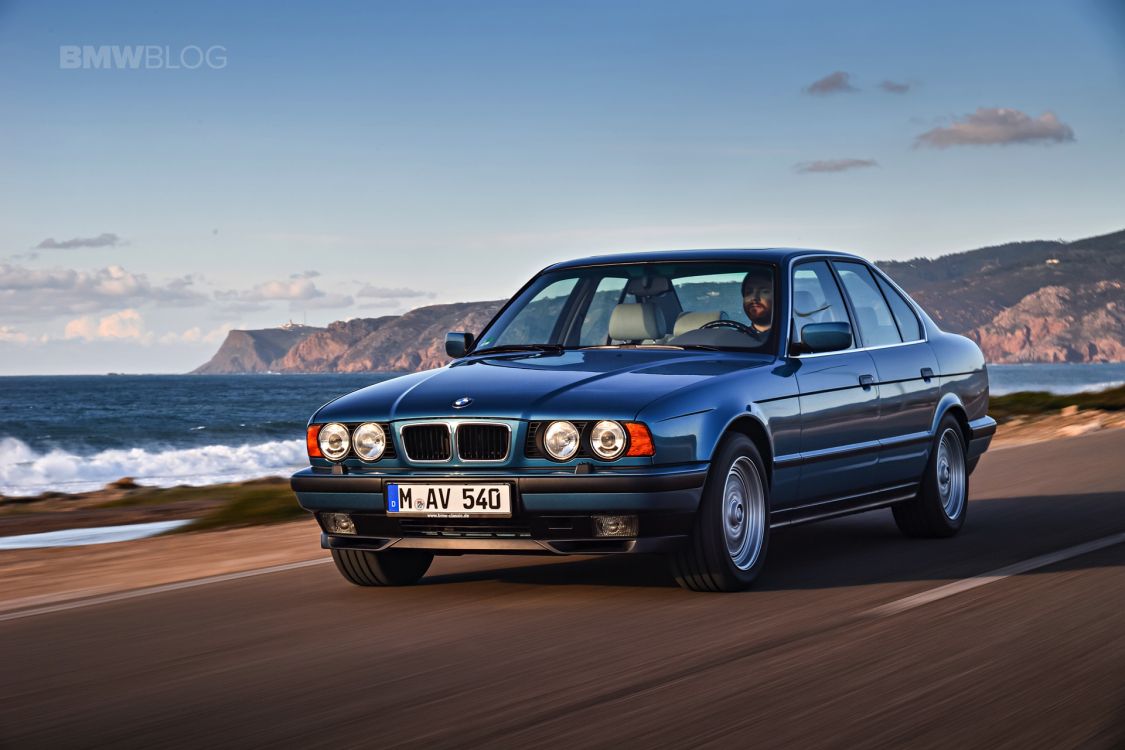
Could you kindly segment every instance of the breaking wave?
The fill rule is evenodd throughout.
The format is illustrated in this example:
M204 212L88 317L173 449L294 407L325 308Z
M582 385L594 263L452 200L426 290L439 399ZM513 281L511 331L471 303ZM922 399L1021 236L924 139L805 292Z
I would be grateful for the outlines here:
M131 449L109 449L88 455L79 455L56 448L39 454L21 440L4 436L0 441L0 494L13 496L34 495L47 491L82 492L96 489L123 477L133 477L139 484L155 486L205 485L271 476L285 476L308 464L304 441L273 441L235 446L213 445L161 450Z
M1047 391L1057 395L1067 395L1081 393L1097 392L1122 386L1125 382L1121 380L1106 381L1089 383L1059 384L1020 383L1010 384L994 385L990 383L990 395L998 396L1021 391Z

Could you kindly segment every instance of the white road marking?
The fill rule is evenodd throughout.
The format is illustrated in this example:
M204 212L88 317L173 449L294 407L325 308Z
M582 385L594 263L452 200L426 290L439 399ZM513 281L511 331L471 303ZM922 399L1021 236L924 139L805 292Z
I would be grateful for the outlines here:
M1095 551L1125 542L1125 531L1095 540L1032 558L988 572L941 586L891 602L869 610L866 614L870 616L887 616L899 613L985 585Z
M0 614L0 622L15 620L143 597L151 595L198 587L218 583L303 568L330 562L331 558L322 558L267 567L154 586L93 597Z
M1125 542L1125 531L1116 534L1032 558L982 574L948 584L900 599L869 610L864 614L877 617L893 615L991 583ZM0 622L15 620L94 606L180 590L309 567L331 562L327 557L155 586L4 613L0 613Z

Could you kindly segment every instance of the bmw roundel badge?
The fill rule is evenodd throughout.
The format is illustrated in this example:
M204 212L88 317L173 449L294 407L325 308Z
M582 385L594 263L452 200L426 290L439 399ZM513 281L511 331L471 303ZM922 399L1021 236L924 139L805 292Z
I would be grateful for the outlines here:
M458 409L463 408L467 406L472 403L473 399L467 396L463 396L455 400L452 405L453 407Z

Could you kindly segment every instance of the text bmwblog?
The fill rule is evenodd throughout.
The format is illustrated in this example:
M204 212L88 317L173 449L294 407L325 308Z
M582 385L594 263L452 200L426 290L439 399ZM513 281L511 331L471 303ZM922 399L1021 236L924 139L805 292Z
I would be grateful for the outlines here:
M228 60L226 47L221 45L201 46L189 45L176 49L166 45L59 45L59 69L86 70L98 69L107 70L195 70L203 68L218 70L226 67Z

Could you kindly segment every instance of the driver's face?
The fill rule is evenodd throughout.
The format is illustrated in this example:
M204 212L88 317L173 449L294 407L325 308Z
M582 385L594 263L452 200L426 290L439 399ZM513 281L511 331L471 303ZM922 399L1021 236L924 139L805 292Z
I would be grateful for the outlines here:
M743 302L744 310L751 321L759 325L769 325L772 319L773 287L772 277L764 276L748 276L742 286Z

